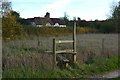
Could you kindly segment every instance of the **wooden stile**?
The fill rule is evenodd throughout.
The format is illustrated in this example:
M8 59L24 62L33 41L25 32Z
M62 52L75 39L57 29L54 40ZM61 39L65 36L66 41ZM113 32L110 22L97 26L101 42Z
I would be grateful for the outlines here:
M76 49L76 22L74 22L73 33L73 40L55 40L57 39L53 38L53 51L45 51L48 53L53 53L53 60L54 64L53 68L57 67L56 66L57 61L56 58L56 54L72 54L72 59L73 63L76 63L76 52L77 54ZM56 44L61 44L62 43L73 43L73 49L71 50L66 50L56 51ZM68 60L62 56L58 56L60 59L61 60L65 62L65 66L69 66L68 65L69 60Z

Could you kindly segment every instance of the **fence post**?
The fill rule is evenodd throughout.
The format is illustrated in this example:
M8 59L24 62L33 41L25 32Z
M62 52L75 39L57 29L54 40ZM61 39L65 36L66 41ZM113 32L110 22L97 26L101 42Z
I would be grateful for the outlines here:
M38 39L38 48L40 45L40 41Z
M74 22L73 31L73 52L76 52L76 22ZM72 55L73 59L72 59L75 64L76 62L76 54L74 54Z
M102 53L104 56L104 37L102 40Z
M57 67L56 66L56 41L54 37L53 39L53 68Z
M39 54L39 48L41 45L40 41L38 39L38 44L37 42L38 46L37 44L37 50Z

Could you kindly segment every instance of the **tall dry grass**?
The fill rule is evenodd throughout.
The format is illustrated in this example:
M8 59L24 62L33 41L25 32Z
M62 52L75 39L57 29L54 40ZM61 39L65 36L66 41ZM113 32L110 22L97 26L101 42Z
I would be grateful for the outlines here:
M5 70L9 69L13 67L17 67L22 70L23 67L24 69L24 66L27 66L38 69L43 68L47 68L52 69L53 62L52 59L52 55L44 53L47 51L52 50L52 41L53 37L32 37L28 40L17 40L7 41L3 41L3 69ZM92 62L92 59L96 57L104 57L109 58L115 56L117 56L118 52L118 35L116 34L80 34L82 35L77 35L77 62L80 64L85 62L88 63ZM72 44L59 44L61 45L57 45L57 49L60 50L65 49L72 48ZM72 36L64 36L62 37L56 37L56 39L64 40L68 39L72 39ZM104 38L104 49L103 49L102 45L102 41ZM103 55L103 50L104 50L104 54ZM38 46L38 42L39 40L39 44Z

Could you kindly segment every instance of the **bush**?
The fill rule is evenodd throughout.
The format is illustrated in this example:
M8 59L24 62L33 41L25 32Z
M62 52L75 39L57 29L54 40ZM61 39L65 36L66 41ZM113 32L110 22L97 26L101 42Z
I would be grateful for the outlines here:
M28 35L29 36L33 35L34 36L64 36L72 34L73 32L72 28L68 27L49 27L45 26L41 27L36 27L29 25L23 25L23 27L25 31ZM89 33L93 33L98 32L97 29L93 28L83 27L77 27L77 34Z
M25 33L23 29L19 23L17 23L16 18L16 17L11 15L11 13L8 13L6 17L3 17L2 21L3 31L3 39L5 40L9 39L12 40L17 38L21 36Z
M71 29L69 28L63 27L65 28L57 27L45 27L47 26L40 27L36 27L28 25L24 25L24 29L26 33L30 36L30 35L41 36L61 36L68 35L72 33Z
M98 32L98 30L94 28L84 27L77 27L77 31L78 35L80 33L94 33Z

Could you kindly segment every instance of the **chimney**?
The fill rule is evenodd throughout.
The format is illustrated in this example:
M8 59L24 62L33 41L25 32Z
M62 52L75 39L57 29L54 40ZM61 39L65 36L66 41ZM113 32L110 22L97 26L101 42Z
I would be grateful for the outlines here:
M48 11L44 17L46 18L50 18L50 13Z

